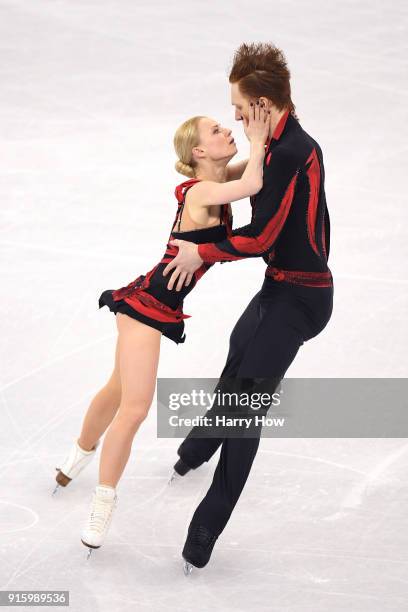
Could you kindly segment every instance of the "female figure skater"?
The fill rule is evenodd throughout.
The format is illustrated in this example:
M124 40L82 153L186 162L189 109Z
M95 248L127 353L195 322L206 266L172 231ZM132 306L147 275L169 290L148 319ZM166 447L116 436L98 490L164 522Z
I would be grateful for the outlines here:
M89 549L88 559L93 549L101 547L107 534L117 500L116 488L129 458L134 437L150 408L155 388L159 356L161 336L165 335L176 343L184 342L184 319L190 316L183 313L183 299L212 264L203 264L194 274L181 277L185 285L182 291L167 290L167 278L161 273L165 267L177 254L178 248L168 244L172 239L181 238L197 244L221 241L232 233L232 217L229 203L254 195L262 188L265 143L270 127L270 115L265 107L259 107L257 113L246 122L244 128L250 143L250 158L228 167L228 162L235 156L237 149L230 129L224 128L211 118L197 115L183 123L175 133L174 144L178 159L175 170L191 178L175 188L178 207L165 253L161 261L151 270L120 289L103 291L99 299L99 307L106 305L115 313L118 332L114 370L109 380L93 399L84 418L80 436L74 443L65 461L58 470L56 491L59 485L65 486L87 466L95 454L102 435L107 431L102 448L99 471L99 482L94 491L88 517L80 539Z

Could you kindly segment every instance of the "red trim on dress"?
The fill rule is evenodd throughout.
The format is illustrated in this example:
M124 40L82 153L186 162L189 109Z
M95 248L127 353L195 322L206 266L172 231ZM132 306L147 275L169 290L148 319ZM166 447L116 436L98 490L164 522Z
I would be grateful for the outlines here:
M191 315L183 314L181 303L177 309L173 309L157 299L145 290L150 286L151 278L160 264L166 264L172 261L178 252L178 247L168 244L165 253L160 262L152 269L145 276L141 275L124 287L112 291L112 297L114 301L123 300L138 312L155 320L167 323L178 323L182 320L191 317ZM232 230L232 220L229 214L229 208L227 203L222 210L222 218L226 226L228 236ZM179 203L183 201L183 188L199 180L200 179L193 179L178 186L175 191L176 197L180 198ZM204 264L193 274L196 283L210 267L208 264ZM173 234L171 233L169 241Z
M177 323L191 316L183 313L181 304L175 311L149 294L136 288L131 297L124 298L123 300L139 312L154 319L162 322Z
M185 189L191 185L195 184L195 183L200 181L202 179L192 178L178 185L175 189L175 196L178 202L181 203L183 199Z
M166 305L144 290L149 286L151 277L157 267L156 265L145 277L140 276L125 287L112 291L112 296L114 301L123 300L139 312L156 320L163 322L173 322L177 323L186 318L188 318L192 315L183 314L181 305L175 310Z

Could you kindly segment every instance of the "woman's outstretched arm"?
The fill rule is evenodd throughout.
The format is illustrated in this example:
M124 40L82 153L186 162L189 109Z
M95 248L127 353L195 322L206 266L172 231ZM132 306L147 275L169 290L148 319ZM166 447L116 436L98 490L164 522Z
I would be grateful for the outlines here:
M264 141L259 140L251 141L251 151L249 160L245 170L240 179L221 183L215 181L203 180L195 184L191 189L192 195L194 192L194 206L204 208L214 206L218 206L225 203L238 201L256 194L262 189L263 179L263 164L265 153Z
M270 115L264 107L260 106L250 114L247 122L244 122L244 129L250 141L250 156L247 162L240 178L233 180L229 180L223 183L207 180L203 180L193 186L194 194L194 201L202 207L217 206L223 204L240 200L256 194L262 189L263 181L263 165L265 153L265 142L268 136L270 127Z
M239 162L232 164L228 164L227 167L227 181L238 180L242 177L242 175L245 170L248 163L249 159L246 159Z

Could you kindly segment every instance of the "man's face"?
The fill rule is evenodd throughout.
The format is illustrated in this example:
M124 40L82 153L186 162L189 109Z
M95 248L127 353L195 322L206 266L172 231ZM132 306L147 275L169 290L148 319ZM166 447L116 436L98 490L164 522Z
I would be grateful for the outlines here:
M240 92L238 83L231 83L231 102L235 109L235 120L240 121L244 118L248 122L249 114L249 104L252 100L244 95Z

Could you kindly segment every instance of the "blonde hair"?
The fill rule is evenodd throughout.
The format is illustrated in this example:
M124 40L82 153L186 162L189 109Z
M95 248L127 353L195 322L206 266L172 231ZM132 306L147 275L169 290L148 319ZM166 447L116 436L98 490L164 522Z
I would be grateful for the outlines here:
M176 171L183 175L191 178L195 176L197 164L192 155L192 149L199 144L198 124L200 119L205 118L202 116L194 116L183 123L177 130L174 136L174 148L179 159L176 161L175 166Z

